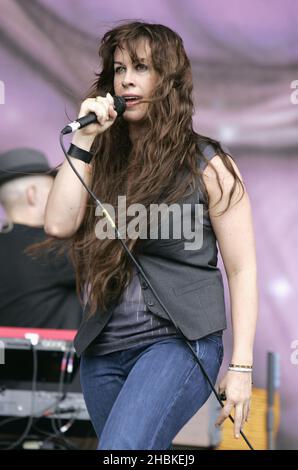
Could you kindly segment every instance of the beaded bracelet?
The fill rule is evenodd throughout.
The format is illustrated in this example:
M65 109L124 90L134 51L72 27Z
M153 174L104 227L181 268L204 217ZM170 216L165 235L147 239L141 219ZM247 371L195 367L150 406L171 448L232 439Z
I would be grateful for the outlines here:
M71 143L68 151L67 154L74 158L75 158L82 161L86 163L90 163L91 159L93 158L93 154L92 153L82 149Z
M228 367L228 370L232 371L243 372L247 372L251 373L252 371L252 369L251 368L237 367Z
M229 367L244 367L246 369L252 369L252 366L245 366L237 364L229 364Z

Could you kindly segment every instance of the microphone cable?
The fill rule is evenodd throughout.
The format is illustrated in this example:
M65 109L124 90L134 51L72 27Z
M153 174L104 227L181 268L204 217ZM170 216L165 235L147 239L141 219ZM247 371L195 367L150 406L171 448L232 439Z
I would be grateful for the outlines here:
M70 158L68 155L63 142L64 133L61 130L60 137L60 144L63 152L70 166L86 190L94 201L96 206L100 206L104 214L115 231L116 238L119 239L123 247L130 259L136 267L138 273L140 273L145 280L154 296L161 306L164 309L180 335L187 345L192 353L196 361L199 365L217 400L222 408L225 406L222 400L225 400L224 393L218 394L211 380L196 353L192 348L192 347L185 336L177 325L166 307L154 289L140 264L129 250L122 238L115 223L110 215L91 189L86 185L83 179L72 163ZM250 450L255 450L241 429L240 433ZM234 424L234 419L230 413L229 418Z

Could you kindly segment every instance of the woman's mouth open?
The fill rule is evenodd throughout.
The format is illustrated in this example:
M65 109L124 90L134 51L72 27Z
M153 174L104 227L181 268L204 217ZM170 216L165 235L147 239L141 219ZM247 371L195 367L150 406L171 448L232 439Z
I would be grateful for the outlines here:
M126 107L129 108L130 108L138 104L142 98L143 97L138 96L130 95L132 96L126 95L128 96L123 96L126 102Z

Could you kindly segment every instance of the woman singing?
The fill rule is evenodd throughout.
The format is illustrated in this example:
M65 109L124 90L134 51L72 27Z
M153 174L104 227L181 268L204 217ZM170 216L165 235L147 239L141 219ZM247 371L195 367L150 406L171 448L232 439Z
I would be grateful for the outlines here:
M127 246L137 259L153 287L171 315L173 322L117 239L104 233L104 222L109 225L104 216L100 221L95 205L67 161L63 163L56 178L47 203L45 229L48 234L71 242L73 259L76 270L78 290L84 303L84 319L75 338L75 348L81 359L81 383L86 404L99 441L98 449L169 449L173 439L186 422L201 408L211 394L211 388L175 323L192 346L214 385L223 359L223 330L227 328L223 282L217 263L217 242L223 259L229 287L233 334L233 348L228 369L217 390L226 395L225 405L216 421L220 426L232 411L235 417L234 432L237 438L249 414L251 395L253 348L257 316L257 282L255 244L250 203L240 172L228 151L218 141L196 133L193 129L192 117L194 113L191 67L180 36L166 26L139 22L121 24L103 35L99 49L100 69L93 87L81 105L79 117L95 112L98 121L75 132L68 154L75 168L100 201L114 208L117 227L132 229L132 210L137 203L148 210L155 204L181 208L168 221L168 236L142 237L132 237L128 229L124 237ZM116 117L113 95L125 97L126 109L122 116ZM127 212L126 224L120 224L119 196L125 197ZM164 225L149 217L147 229L164 229ZM188 235L194 227L198 236L196 244L190 244ZM181 224L189 229L178 237L173 233Z

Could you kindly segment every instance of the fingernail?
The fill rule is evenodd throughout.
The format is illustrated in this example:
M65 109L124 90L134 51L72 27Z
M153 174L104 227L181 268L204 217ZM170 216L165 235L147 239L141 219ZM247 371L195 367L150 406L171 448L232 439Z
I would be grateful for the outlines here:
M239 438L239 434L236 434L236 438L238 439Z

